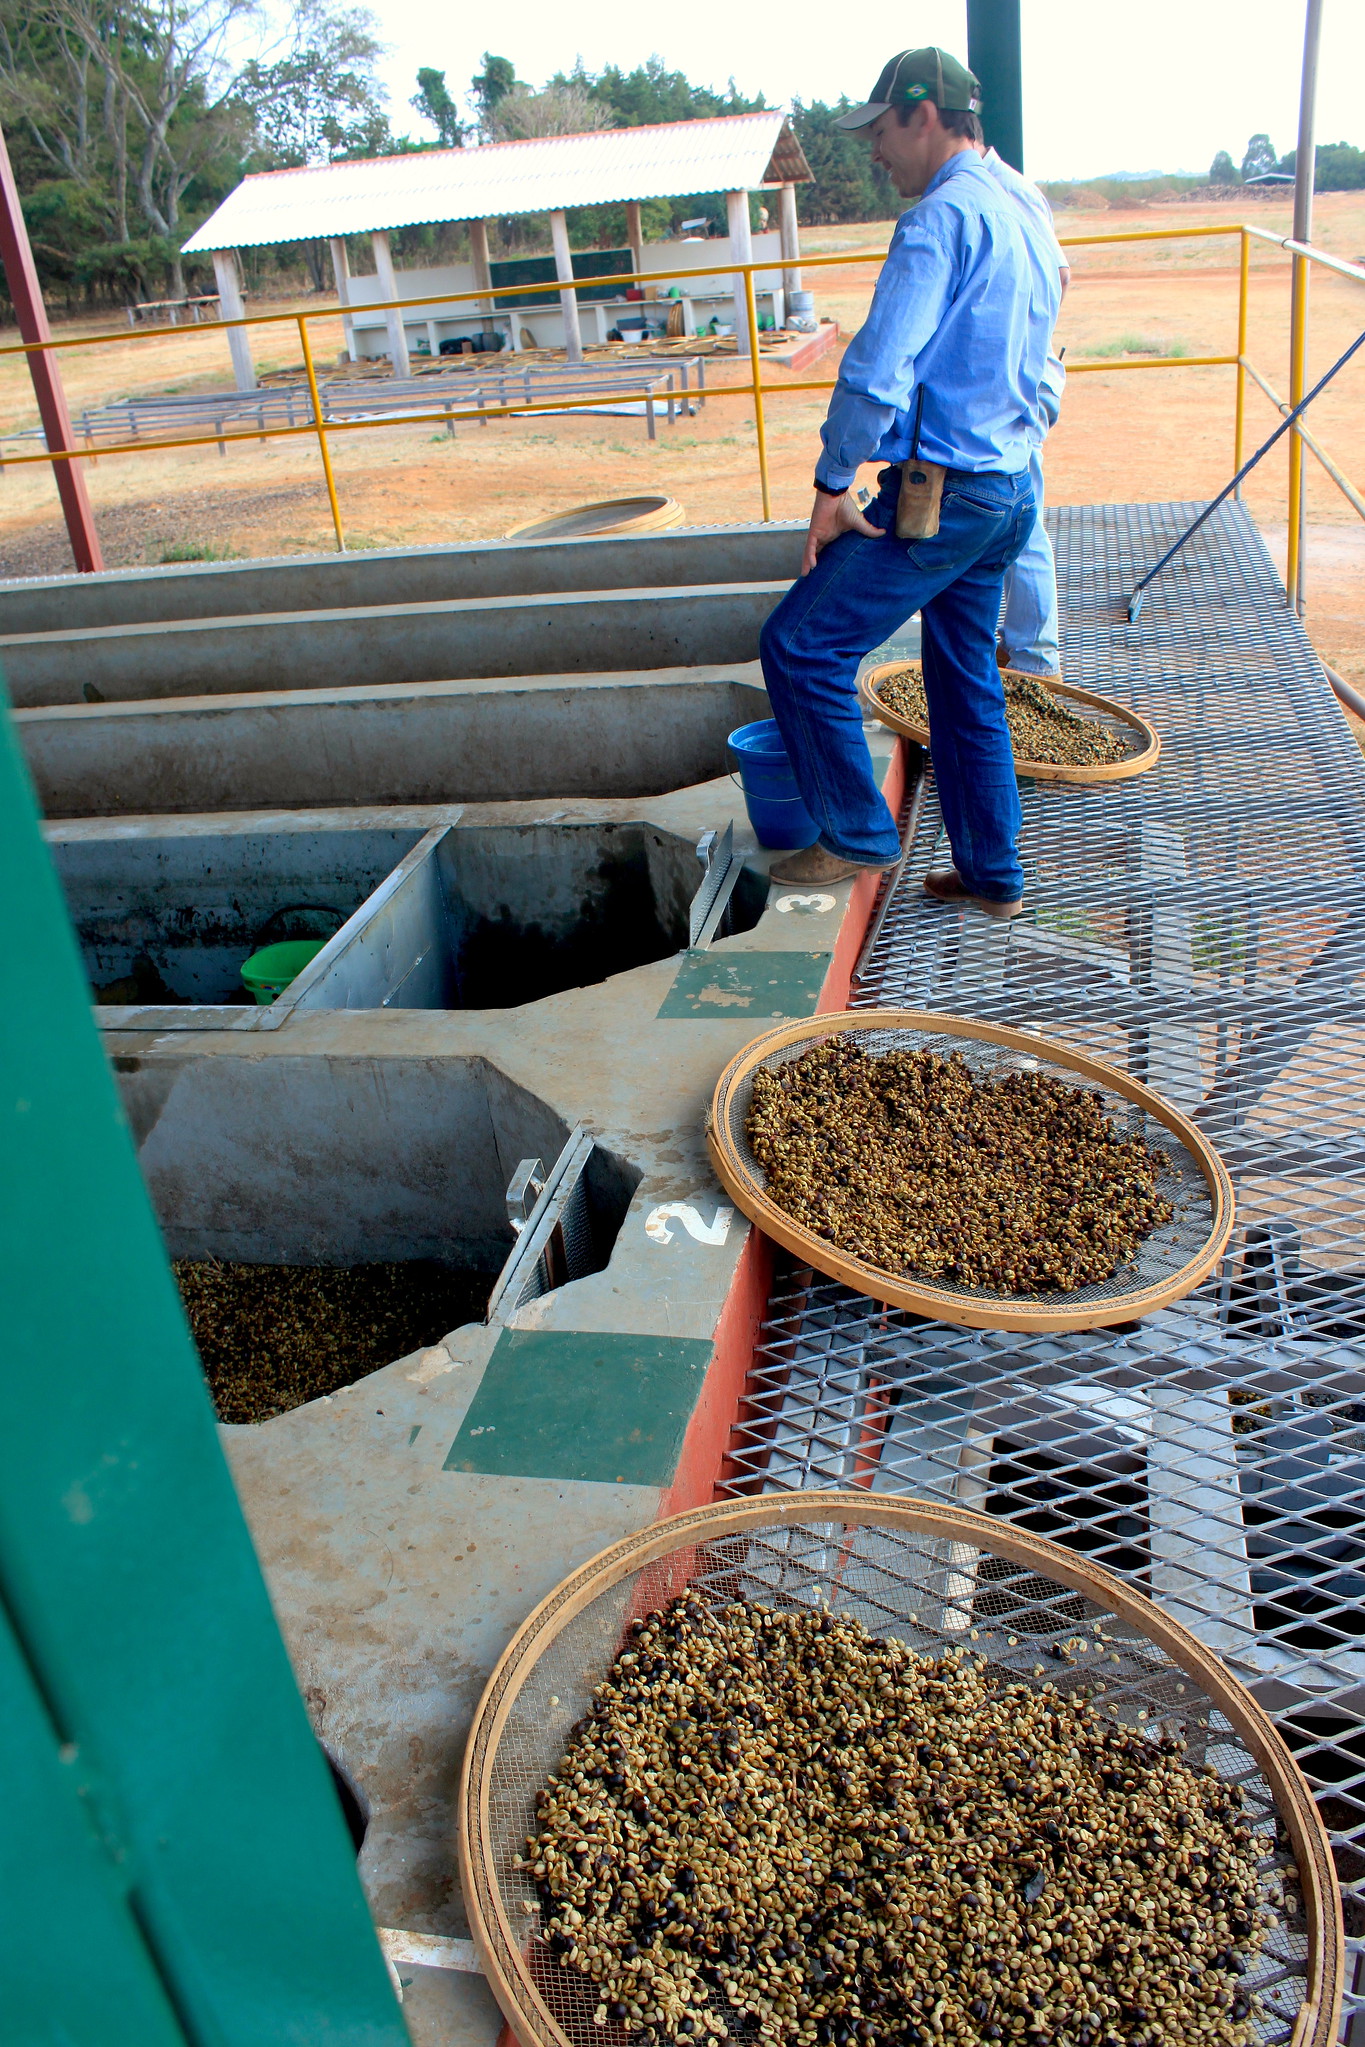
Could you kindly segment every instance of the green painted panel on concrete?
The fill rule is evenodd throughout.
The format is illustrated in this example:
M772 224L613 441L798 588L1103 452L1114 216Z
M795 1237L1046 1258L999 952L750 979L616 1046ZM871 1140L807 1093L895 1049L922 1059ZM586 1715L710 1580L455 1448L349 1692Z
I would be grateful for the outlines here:
M673 1479L684 1436L713 1351L706 1340L559 1331L505 1330L499 1339L470 1408L444 1463L447 1470L511 1476L665 1486Z
M661 1019L702 1018L713 1020L752 1017L758 1021L814 1014L832 956L829 952L763 951L729 955L700 948L685 955L658 1015Z
M400 2047L408 2038L381 1956L332 1783L304 1711L218 1438L215 1420L91 1011L89 991L9 717L0 701L0 871L6 876L7 955L23 964L23 989L5 1004L0 1079L0 1312L6 1355L0 1378L0 1596L51 1725L87 1775L101 1844L137 1905L124 1976L158 1975L188 2037L220 2047ZM43 1832L23 1842L30 1863L60 1883L70 1844ZM85 1966L82 1927L71 1926L72 1966Z

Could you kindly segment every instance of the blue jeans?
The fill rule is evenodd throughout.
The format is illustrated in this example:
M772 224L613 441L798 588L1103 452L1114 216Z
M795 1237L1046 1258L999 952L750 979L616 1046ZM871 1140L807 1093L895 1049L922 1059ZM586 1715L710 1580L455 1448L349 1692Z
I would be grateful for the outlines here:
M1043 516L1044 482L1040 447L1034 450L1030 463L1030 475L1038 515L1032 533L1004 580L1004 609L998 632L1010 666L1032 674L1051 675L1060 670L1059 626L1055 558Z
M1010 902L1022 896L1023 876L1016 850L1021 813L994 645L1003 578L1030 535L1036 512L1028 474L947 472L937 536L905 542L893 534L900 469L889 469L866 517L887 533L881 540L845 533L823 550L811 574L797 581L764 625L759 647L767 689L807 809L827 850L850 861L872 865L892 863L900 852L897 829L874 778L856 686L859 663L918 609L922 620L922 654L936 784L957 871L973 894Z

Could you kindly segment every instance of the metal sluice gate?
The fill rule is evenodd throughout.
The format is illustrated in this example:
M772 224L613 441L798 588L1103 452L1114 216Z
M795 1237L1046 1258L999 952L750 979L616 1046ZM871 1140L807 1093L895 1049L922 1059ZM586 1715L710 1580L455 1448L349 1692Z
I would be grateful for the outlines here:
M1023 784L1026 913L1009 925L921 897L925 869L949 858L930 778L911 799L909 852L872 924L850 1006L927 1008L1034 1029L1108 1059L1167 1096L1207 1131L1237 1182L1238 1223L1223 1266L1177 1306L1113 1329L1041 1337L969 1331L883 1306L788 1260L780 1264L727 1466L730 1493L852 1485L949 1501L1010 1519L1130 1578L1223 1658L1273 1714L1311 1783L1334 1844L1349 1943L1345 2035L1365 2047L1365 1016L1365 764L1245 508L1225 505L1153 587L1138 626L1126 624L1127 593L1200 508L1186 505L1072 508L1053 513L1067 678L1131 703L1163 736L1160 765L1132 781L1087 788Z

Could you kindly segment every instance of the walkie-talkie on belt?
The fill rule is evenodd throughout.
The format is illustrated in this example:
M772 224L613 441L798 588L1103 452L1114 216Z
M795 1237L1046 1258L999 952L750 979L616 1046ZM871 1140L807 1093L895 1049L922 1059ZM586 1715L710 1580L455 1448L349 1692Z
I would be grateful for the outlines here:
M939 530L941 499L947 467L919 458L919 443L925 388L921 383L917 391L911 453L903 465L894 530L900 539L932 538Z

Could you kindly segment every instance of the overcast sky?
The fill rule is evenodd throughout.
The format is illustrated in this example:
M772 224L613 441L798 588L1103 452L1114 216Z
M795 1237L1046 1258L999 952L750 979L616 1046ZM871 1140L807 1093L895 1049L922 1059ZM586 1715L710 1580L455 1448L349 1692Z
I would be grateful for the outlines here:
M1304 0L1023 0L1026 170L1038 178L1087 177L1120 170L1206 170L1217 148L1227 148L1239 162L1249 134L1265 129L1281 154L1295 143ZM462 96L487 47L514 60L520 76L536 85L580 56L591 70L613 62L627 69L655 53L696 83L722 87L731 73L742 92L766 95L770 104L867 96L885 58L907 44L935 42L966 56L964 0L928 0L902 9L820 5L798 0L785 11L755 6L641 6L638 0L522 0L509 10L432 8L427 0L371 0L392 52L385 67L395 129L430 134L407 109L419 64L446 70L450 90ZM1365 144L1365 8L1359 0L1326 0L1317 139Z

